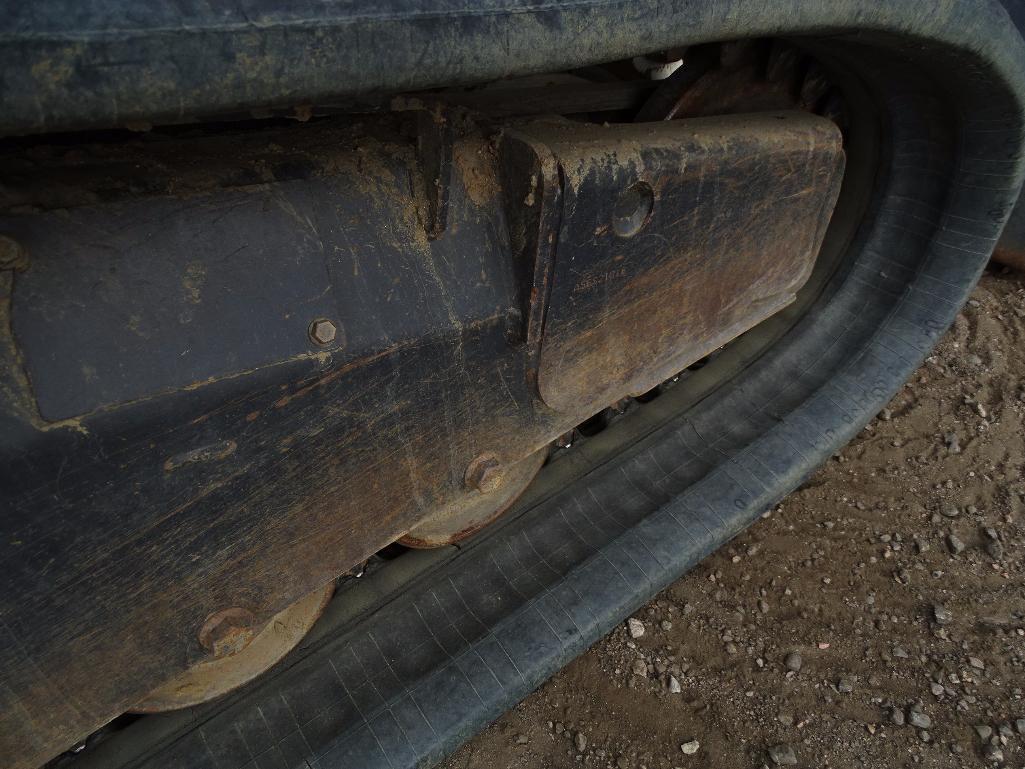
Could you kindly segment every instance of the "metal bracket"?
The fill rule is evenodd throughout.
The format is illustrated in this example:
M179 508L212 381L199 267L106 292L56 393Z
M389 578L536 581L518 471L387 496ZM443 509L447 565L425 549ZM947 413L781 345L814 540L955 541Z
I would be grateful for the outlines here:
M453 130L451 120L441 104L436 104L416 111L417 143L417 154L426 194L425 230L429 239L437 239L443 234L447 226L453 149Z
M526 335L538 392L545 404L560 412L598 411L625 396L641 394L789 304L810 274L835 203L843 171L841 136L834 123L814 116L793 112L602 127L553 121L529 125L507 143L505 161L511 226L525 261L532 262Z

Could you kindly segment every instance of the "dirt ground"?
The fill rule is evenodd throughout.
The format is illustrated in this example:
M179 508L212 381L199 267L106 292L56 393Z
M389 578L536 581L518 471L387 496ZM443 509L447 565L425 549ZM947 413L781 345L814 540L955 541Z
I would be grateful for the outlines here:
M444 769L595 767L638 769L773 767L896 767L1025 766L1025 533L1023 529L1025 441L1025 281L1021 274L988 273L940 347L885 409L849 446L763 519L637 612L644 634L634 639L625 623L450 758Z

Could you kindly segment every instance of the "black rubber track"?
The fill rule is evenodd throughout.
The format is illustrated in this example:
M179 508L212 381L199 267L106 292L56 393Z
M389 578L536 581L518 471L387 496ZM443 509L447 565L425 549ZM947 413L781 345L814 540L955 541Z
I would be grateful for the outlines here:
M975 284L1020 188L1024 46L998 3L955 0L938 4L848 1L474 3L472 7L453 0L440 6L393 2L358 15L341 2L302 6L309 20L258 25L228 13L215 24L198 9L185 35L183 18L147 17L161 28L142 32L120 2L82 4L81 11L45 21L51 37L69 33L68 25L101 26L107 11L129 32L88 35L78 58L126 56L177 70L186 81L179 95L201 112L278 99L287 80L290 93L326 93L331 80L364 89L423 85L601 60L694 41L797 32L831 36L819 55L863 83L876 115L882 153L866 222L814 302L769 351L736 377L611 461L545 500L491 536L468 546L409 589L388 600L369 599L361 621L309 644L302 654L236 696L188 714L194 726L183 732L148 721L152 739L112 740L70 765L84 767L394 769L429 765L520 699L635 609L794 488L876 414L936 343ZM150 88L90 70L91 88L72 104L56 84L43 87L33 108L7 85L2 119L7 130L110 120L110 87L139 114L172 106L159 84ZM271 52L291 52L270 75L232 75L239 55L258 44ZM34 40L0 47L4 78L25 77ZM10 32L26 22L21 4L7 3L2 23ZM200 70L208 86L187 79Z

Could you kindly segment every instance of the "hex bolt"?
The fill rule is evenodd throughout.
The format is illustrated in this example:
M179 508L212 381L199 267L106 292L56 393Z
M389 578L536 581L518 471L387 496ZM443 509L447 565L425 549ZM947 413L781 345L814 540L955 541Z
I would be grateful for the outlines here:
M325 345L329 344L335 340L337 333L337 329L334 323L326 319L317 319L310 324L309 331L310 338L316 343L320 345Z
M612 227L615 234L622 238L628 238L632 237L642 230L650 219L654 205L654 193L650 185L643 181L638 181L622 192L614 205L612 221Z
M467 488L479 491L483 493L492 493L502 486L504 478L504 469L496 456L490 452L474 458L467 467L464 477L464 482Z
M24 248L20 243L9 236L5 235L0 235L0 270L7 270L12 269L23 270L27 267L28 257L27 253Z
M224 657L238 653L248 646L256 634L257 624L255 615L249 610L238 606L211 613L204 622L198 634L200 644L216 658Z

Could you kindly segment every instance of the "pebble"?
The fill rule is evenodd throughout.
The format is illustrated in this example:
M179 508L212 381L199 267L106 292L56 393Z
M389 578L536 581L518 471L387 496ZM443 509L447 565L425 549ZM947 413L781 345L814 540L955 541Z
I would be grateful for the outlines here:
M631 672L635 675L645 678L647 677L647 664L643 659L637 658L639 659L634 659L631 665Z
M998 561L1002 559L1004 554L1002 543L994 539L988 539L984 545L985 552L994 560Z
M843 693L851 693L854 689L854 683L852 679L848 677L843 677L838 681L837 688L838 692Z
M642 621L635 618L629 618L627 621L628 631L631 638L637 639L643 636L645 632L645 627Z
M905 713L899 708L895 707L891 709L890 717L891 723L897 726L903 726L905 723Z
M680 747L682 752L687 755L692 755L698 752L700 748L700 741L693 739L686 742L682 743Z
M586 750L587 744L587 738L582 732L578 731L575 736L574 740L575 746L578 752L582 753Z
M789 744L783 743L770 747L767 752L769 757L774 764L780 766L792 766L797 764L797 758L793 748Z
M528 744L529 740L526 736L522 734L518 734L515 739L516 744L521 745Z
M1018 733L1025 736L1025 718L1017 719L1015 723L1015 727Z
M929 716L919 711L913 709L908 712L908 723L917 728L924 730L930 728L932 724L931 719Z
M679 682L675 676L670 675L668 683L668 689L671 694L678 694L682 692L681 686Z
M899 646L895 646L893 649L893 656L899 658L903 659L907 659L909 655L903 647Z
M1005 757L1001 747L994 745L987 746L985 753L985 757L988 761L996 763L1003 763Z
M947 544L951 553L955 555L959 554L965 550L965 544L956 534L952 533L947 535Z
M789 653L785 659L784 663L787 670L797 673L802 669L803 661L802 657L799 652L794 651Z
M660 626L663 631L670 631L672 628L672 623L667 620L661 620Z
M968 659L970 666L979 670L985 670L985 664L983 660L977 657L969 656Z
M983 724L977 724L974 728L979 737L982 742L987 742L993 734L993 730L990 726Z
M956 507L946 507L941 510L942 515L948 518L957 518L960 514L960 510Z
M950 624L953 620L953 616L951 612L943 606L939 604L935 604L932 609L935 622L940 625L945 625Z
M944 688L940 683L932 682L930 686L931 693L935 696L940 697L944 692Z

